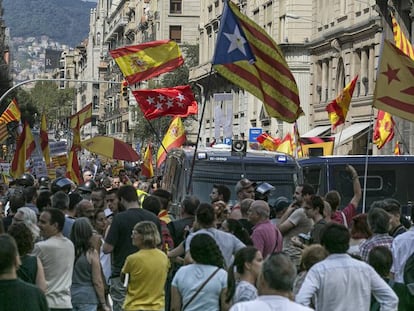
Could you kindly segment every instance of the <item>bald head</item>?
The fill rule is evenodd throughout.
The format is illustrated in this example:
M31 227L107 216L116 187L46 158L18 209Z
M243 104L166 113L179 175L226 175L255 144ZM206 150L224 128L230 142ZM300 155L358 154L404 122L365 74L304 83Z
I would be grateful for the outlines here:
M261 219L268 219L270 214L270 210L269 206L267 202L262 200L255 200L251 205L249 211L255 212Z
M78 203L76 208L77 210L77 217L86 217L90 219L93 219L94 217L94 206L92 202L88 200L84 199Z

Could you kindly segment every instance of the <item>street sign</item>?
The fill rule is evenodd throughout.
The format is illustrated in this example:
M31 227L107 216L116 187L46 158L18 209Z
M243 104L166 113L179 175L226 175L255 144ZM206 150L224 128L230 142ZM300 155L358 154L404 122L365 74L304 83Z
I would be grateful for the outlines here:
M249 142L251 143L255 143L257 142L256 138L262 134L263 130L262 128L250 128L249 131Z

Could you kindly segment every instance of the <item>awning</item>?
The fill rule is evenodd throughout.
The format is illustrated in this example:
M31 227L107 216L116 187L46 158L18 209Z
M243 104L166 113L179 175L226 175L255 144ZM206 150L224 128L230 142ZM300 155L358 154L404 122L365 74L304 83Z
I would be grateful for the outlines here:
M327 131L331 128L331 125L326 125L324 126L318 126L314 128L302 135L300 136L303 137L315 137L319 136Z
M332 136L335 137L335 145L339 146L340 145L346 142L352 138L357 134L365 130L370 126L370 122L363 122L359 123L356 123L351 125L334 135Z

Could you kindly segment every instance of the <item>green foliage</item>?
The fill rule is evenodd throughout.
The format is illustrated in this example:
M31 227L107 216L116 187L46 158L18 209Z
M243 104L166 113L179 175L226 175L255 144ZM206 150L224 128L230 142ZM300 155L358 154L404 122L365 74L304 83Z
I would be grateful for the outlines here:
M88 2L84 2L79 0L3 0L4 17L7 27L9 27L13 37L38 37L42 35L46 35L58 42L67 44L74 47L87 37L89 28L90 8L96 8L96 3Z
M74 99L74 92L73 88L61 89L58 88L55 82L50 81L38 81L30 92L26 91L23 89L19 89L16 96L22 115L22 121L27 120L32 128L35 123L39 123L41 114L45 113L48 119L56 115L56 111L60 110L62 115L69 116Z

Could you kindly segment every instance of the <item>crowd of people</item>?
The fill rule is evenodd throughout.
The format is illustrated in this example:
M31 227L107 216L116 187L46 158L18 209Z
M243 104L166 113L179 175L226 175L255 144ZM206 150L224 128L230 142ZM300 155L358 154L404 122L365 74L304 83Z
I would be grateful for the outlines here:
M414 285L406 276L414 271L414 231L410 220L402 216L400 203L392 198L373 203L366 215L356 211L362 195L357 171L348 164L349 181L353 186L354 195L342 209L341 194L334 190L318 196L310 184L297 185L291 199L282 196L270 203L265 193L258 194L255 182L242 178L233 188L238 201L230 207L231 189L225 185L214 185L210 194L210 202L202 202L194 195L185 197L180 204L178 216L170 211L172 194L156 185L136 180L122 169L117 176L95 179L90 169L83 172L83 183L78 186L64 176L52 181L45 177L36 180L29 174L24 174L8 187L2 185L0 236L0 310L144 311L149 310L165 311L198 310L212 311L283 310L414 310Z

